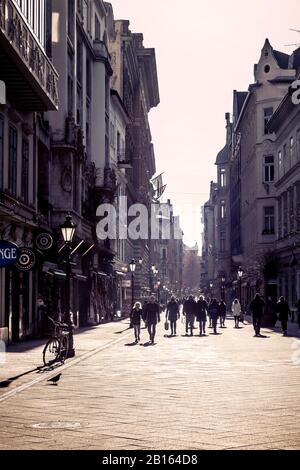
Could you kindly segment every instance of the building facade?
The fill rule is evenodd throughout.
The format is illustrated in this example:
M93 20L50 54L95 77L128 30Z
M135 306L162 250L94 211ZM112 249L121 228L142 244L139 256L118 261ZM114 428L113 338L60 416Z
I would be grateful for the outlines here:
M16 243L22 251L22 263L10 268L0 268L0 336L6 341L18 341L33 335L38 331L37 304L37 283L38 279L37 268L42 262L43 254L34 250L38 244L39 226L39 205L38 196L39 149L43 147L45 152L50 153L50 136L44 120L44 112L58 110L58 73L51 59L51 20L52 14L50 2L25 2L9 0L1 0L0 5L0 80L5 91L0 108L0 239Z

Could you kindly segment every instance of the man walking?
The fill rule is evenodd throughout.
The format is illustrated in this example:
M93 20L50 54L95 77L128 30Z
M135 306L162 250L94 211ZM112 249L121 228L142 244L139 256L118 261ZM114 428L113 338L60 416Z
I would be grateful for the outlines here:
M159 321L160 323L160 319L159 306L157 302L155 302L155 298L156 297L152 296L150 298L150 302L146 305L145 310L145 317L149 335L150 343L154 345L154 340L156 332L156 326Z
M253 321L253 325L255 332L255 337L259 337L260 335L260 331L262 319L264 311L265 303L259 293L257 293L254 298L250 304L250 309L252 312Z
M170 302L169 301L167 305L166 316L166 321L170 321L171 332L171 336L176 336L176 332L177 320L178 320L180 316L178 303L176 301L174 296L172 296Z
M219 309L217 299L214 298L210 304L209 307L209 314L211 319L212 325L214 332L214 334L217 334L217 325L219 314Z
M283 296L281 296L277 304L277 312L279 315L279 320L281 323L282 328L283 336L287 336L287 330L288 316L291 314L290 309L288 303Z
M207 318L207 312L208 306L206 301L205 301L203 296L200 296L200 297L196 305L196 316L197 320L199 323L200 336L205 335L205 330Z
M220 325L221 328L225 328L225 322L227 310L227 308L226 304L224 300L221 300L218 305L219 309Z
M183 306L183 313L186 317L186 335L188 335L188 331L190 328L190 335L193 336L194 323L195 319L195 303L193 297L194 296L189 296L189 299L185 301L184 305Z

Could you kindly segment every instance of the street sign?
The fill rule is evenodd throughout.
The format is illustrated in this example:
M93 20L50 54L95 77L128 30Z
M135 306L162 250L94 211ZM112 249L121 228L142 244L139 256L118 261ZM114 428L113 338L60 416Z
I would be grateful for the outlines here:
M125 288L130 288L131 286L131 280L122 280L122 287Z
M19 257L20 253L19 249L17 245L11 242L7 241L0 241L0 268L4 268L6 267L15 265Z

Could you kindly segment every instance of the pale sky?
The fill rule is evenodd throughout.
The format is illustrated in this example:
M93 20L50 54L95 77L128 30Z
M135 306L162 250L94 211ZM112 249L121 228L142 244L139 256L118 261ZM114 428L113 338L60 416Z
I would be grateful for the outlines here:
M253 82L253 66L258 62L265 38L269 38L271 45L282 52L291 53L296 47L284 47L288 43L300 43L300 34L289 30L291 28L300 29L300 0L193 0L187 1L175 0L111 0L114 11L115 19L129 19L132 32L141 32L144 36L144 46L156 48L156 54L161 104L149 114L156 159L157 173L165 172L164 181L168 186L166 195L172 200L176 211L181 217L181 224L185 234L185 242L190 245L194 245L196 241L201 244L202 227L200 221L201 207L208 198L210 181L216 178L215 158L218 152L225 145L225 112L232 112L232 97L234 89L247 91L248 85Z

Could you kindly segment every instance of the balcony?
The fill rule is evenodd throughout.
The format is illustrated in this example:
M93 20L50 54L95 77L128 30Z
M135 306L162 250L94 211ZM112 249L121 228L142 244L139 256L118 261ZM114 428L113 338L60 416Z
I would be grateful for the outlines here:
M0 74L0 80L3 80L6 84L8 98L20 109L26 111L37 111L58 110L58 75L53 65L46 55L43 49L29 27L26 21L20 13L12 0L0 0L0 61L1 65Z

